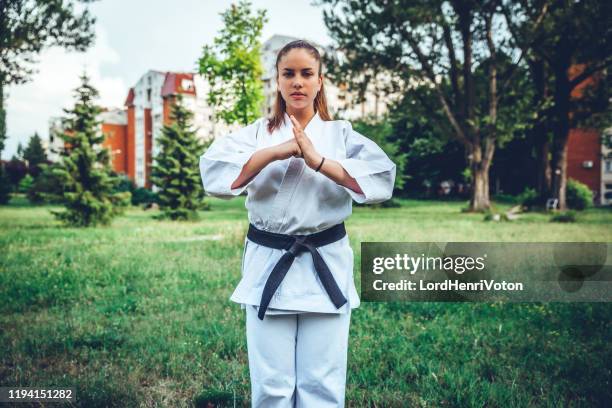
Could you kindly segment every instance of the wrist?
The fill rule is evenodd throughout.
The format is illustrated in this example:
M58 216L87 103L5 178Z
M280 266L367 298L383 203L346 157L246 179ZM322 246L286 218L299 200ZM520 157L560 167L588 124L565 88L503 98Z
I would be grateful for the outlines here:
M265 148L261 150L267 150L270 159L269 162L276 161L283 159L283 153L280 149L275 146Z
M311 158L310 163L307 163L310 168L314 170L317 170L319 167L324 158L322 155L318 154L316 154Z

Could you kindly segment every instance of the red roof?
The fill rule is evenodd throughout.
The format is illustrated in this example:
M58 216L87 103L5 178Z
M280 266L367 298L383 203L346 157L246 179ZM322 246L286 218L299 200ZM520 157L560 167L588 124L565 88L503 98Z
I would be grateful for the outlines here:
M181 73L167 72L166 75L161 94L162 97L179 94L185 94L196 95L196 91L194 81L194 74L190 73Z
M128 94L124 103L124 106L128 107L133 105L134 97L134 89L132 88L130 88L128 92Z

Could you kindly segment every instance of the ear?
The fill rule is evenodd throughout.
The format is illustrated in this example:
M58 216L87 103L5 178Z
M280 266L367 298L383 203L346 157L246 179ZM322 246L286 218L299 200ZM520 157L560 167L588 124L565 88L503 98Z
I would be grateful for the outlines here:
M323 77L321 73L318 78L319 92L321 89L323 81Z

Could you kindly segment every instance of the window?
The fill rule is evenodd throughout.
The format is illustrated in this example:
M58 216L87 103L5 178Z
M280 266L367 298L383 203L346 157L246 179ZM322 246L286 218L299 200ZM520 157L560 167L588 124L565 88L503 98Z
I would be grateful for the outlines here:
M612 190L612 184L611 184L607 183L609 184L605 184L605 189Z
M151 88L147 89L147 101L150 102L151 100L151 89L149 89Z
M181 88L184 90L191 90L194 88L193 83L194 82L188 79L183 79L181 82Z
M608 159L603 163L605 163L604 168L606 173L612 173L612 159Z

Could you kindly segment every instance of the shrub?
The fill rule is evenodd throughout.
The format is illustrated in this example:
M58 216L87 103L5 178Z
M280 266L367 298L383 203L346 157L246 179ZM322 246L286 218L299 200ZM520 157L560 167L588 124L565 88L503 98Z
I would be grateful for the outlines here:
M118 184L114 187L114 192L128 192L133 193L136 188L136 186L133 181L129 179L127 175L121 173L116 176L120 179L119 180Z
M56 177L54 175L52 171L54 165L41 165L42 171L34 180L27 192L27 196L29 201L34 204L41 203L60 203L63 192L63 188L60 180Z
M568 211L556 213L551 217L550 221L553 222L569 223L576 222L576 212L572 210L568 210Z
M140 205L145 204L159 203L159 198L157 194L148 189L141 187L135 189L132 193L131 201L133 205Z
M539 204L539 198L538 194L535 189L527 187L522 193L518 195L517 200L522 206L528 209L532 209Z
M10 200L11 187L9 178L2 163L0 163L0 205L7 204Z
M27 193L33 184L33 179L31 175L27 174L20 181L18 187L18 192L23 193Z
M567 183L566 194L566 203L568 208L577 210L581 211L592 206L593 202L593 196L592 192L587 185L573 179L568 179Z

